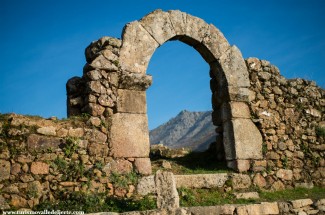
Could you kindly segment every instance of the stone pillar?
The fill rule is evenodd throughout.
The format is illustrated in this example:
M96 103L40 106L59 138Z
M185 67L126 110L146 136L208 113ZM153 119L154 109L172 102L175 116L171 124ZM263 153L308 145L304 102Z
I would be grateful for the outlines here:
M176 184L175 179L173 173L165 171L165 172L158 170L155 176L155 180L157 195L157 207L160 209L167 209L178 208L179 206L179 196L176 188Z

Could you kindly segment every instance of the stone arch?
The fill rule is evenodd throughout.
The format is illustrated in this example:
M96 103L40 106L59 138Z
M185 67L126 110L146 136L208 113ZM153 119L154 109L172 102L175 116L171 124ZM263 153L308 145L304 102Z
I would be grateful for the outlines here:
M231 46L221 32L213 24L208 24L201 19L177 10L168 11L156 10L137 21L129 23L124 27L122 37L122 45L120 50L119 63L122 74L147 77L146 72L149 62L155 50L169 40L178 40L187 44L196 49L210 66L210 70L213 112L212 116L214 124L222 128L217 132L222 132L226 158L229 167L242 171L248 171L250 160L262 159L262 138L258 130L251 120L248 104L250 96L250 85L249 76L245 62L239 49L235 46ZM148 157L149 151L149 142L146 109L145 89L134 89L129 86L120 88L118 93L117 112L113 118L112 125L120 123L122 126L112 126L111 143L112 150L114 157ZM125 130L122 135L115 135L114 128ZM118 150L122 144L130 146L125 152ZM128 125L128 123L135 123L136 127ZM135 135L140 140L134 141ZM132 99L134 102L125 102Z

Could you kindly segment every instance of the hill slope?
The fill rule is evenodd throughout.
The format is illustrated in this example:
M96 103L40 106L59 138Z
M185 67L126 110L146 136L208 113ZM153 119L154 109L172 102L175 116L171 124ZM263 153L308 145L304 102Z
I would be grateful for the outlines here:
M211 119L211 111L203 112L192 112L183 110L175 117L169 120L169 121L150 131L150 144L162 144L168 147L173 148L189 148L195 151L204 151L209 147L210 143L215 141L215 126L213 126Z

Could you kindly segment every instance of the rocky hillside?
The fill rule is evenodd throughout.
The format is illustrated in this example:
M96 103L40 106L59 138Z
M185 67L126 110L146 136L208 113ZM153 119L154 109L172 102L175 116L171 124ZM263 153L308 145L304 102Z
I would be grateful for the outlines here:
M182 147L191 149L195 151L203 151L209 147L210 143L215 142L215 126L213 126L211 119L211 111L203 112L192 112L183 110L175 117L171 119L167 122L156 128L150 131L150 144L162 144L171 148L182 148Z

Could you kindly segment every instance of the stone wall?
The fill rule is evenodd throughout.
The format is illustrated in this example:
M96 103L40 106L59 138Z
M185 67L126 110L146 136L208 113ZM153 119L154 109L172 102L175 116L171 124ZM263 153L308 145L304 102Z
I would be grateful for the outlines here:
M41 202L58 200L62 195L69 195L70 193L79 191L89 193L105 193L110 196L125 197L131 197L135 189L135 182L132 178L137 178L139 174L147 174L151 173L151 166L145 166L141 158L113 158L111 154L111 150L108 143L108 125L98 117L81 116L59 121L55 118L49 119L43 119L39 117L30 117L13 114L0 115L0 209L19 208L32 208ZM122 186L118 183L119 178L127 182ZM135 168L139 172L134 172Z
M315 82L301 79L288 80L281 76L279 69L265 60L261 60L254 58L248 58L246 62L250 75L252 95L251 96L250 108L253 120L258 127L263 137L263 159L252 162L248 170L253 172L253 179L257 186L278 189L288 188L296 186L312 186L312 184L320 186L325 186L325 153L324 132L322 135L320 130L325 128L325 91L317 86Z

